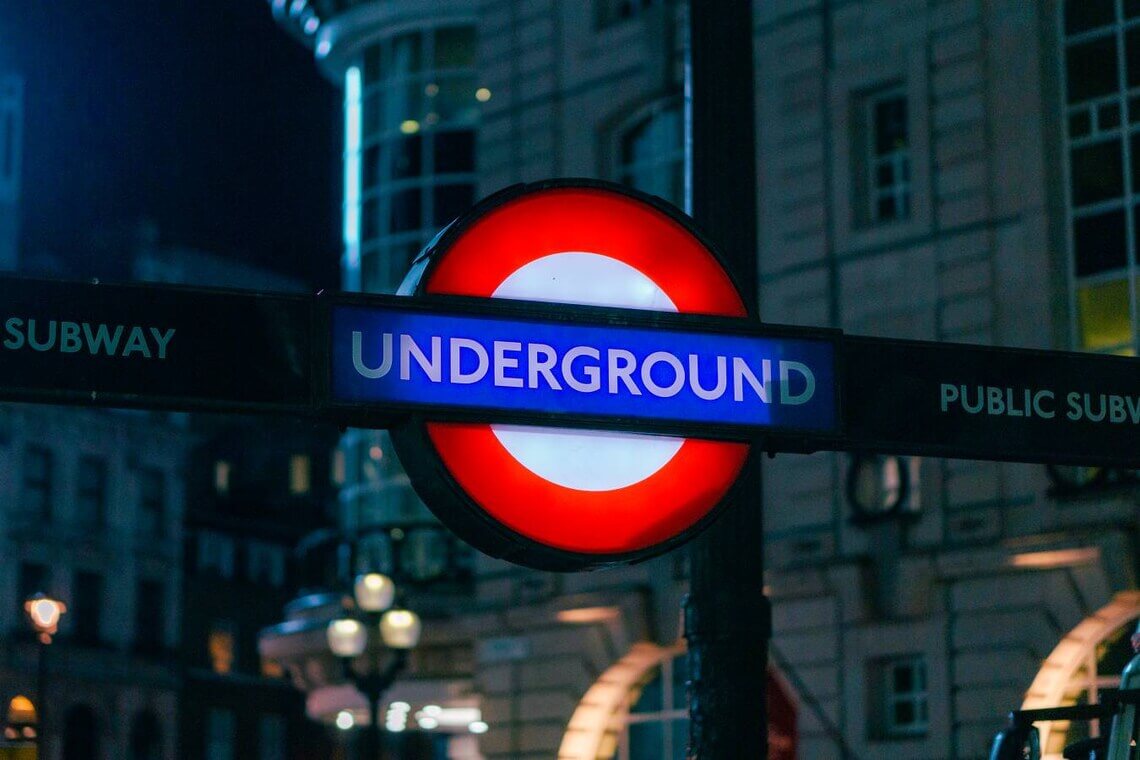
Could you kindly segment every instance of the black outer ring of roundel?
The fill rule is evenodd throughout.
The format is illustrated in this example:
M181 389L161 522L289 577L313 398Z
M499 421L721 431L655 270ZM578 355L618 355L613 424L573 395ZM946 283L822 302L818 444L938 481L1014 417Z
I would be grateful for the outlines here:
M457 483L434 448L425 427L430 417L415 412L389 431L395 450L417 494L439 520L464 541L485 554L537 570L570 572L636 563L663 554L688 542L714 522L728 503L732 502L741 486L739 480L731 486L723 499L687 530L664 541L635 551L609 554L575 552L552 547L515 532L486 513ZM480 218L499 207L529 194L554 189L595 189L616 193L644 203L678 223L704 246L727 274L737 293L743 292L739 282L724 257L687 215L661 199L612 182L577 178L547 180L535 183L510 186L484 199L444 229L417 257L400 290L401 294L421 297L434 269L453 244ZM748 468L759 455L759 447L752 445L743 468Z

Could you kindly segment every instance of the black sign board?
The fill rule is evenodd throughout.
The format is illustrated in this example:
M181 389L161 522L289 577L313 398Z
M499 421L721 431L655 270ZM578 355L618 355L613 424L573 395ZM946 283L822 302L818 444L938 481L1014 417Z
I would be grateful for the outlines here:
M0 398L38 402L214 411L277 411L298 414L331 414L330 387L314 388L313 379L329 377L331 304L316 297L148 285L110 285L2 277L0 285ZM1140 468L1140 359L1123 357L874 338L800 329L793 336L837 344L839 356L834 368L839 390L837 429L818 435L804 430L786 441L758 427L754 434L776 450L843 450L977 459ZM555 315L572 323L591 310L536 304L493 302L470 307L471 298L456 301L492 319L516 318L521 311ZM730 334L775 331L739 320L694 318L701 329ZM359 418L346 419L343 408L334 417L343 424L367 425L405 412L397 404L385 415L363 404ZM356 296L351 303L384 309L403 298ZM704 431L709 438L736 438L749 433L738 425ZM620 310L632 325L655 319L643 313ZM615 423L589 418L601 427L639 428L634 420ZM657 315L661 327L684 326L676 315ZM433 313L434 304L421 303L416 307ZM441 406L440 419L455 416Z
M857 450L1008 461L1140 467L1140 359L1049 351L1040 351L843 336L844 388L848 447Z
M306 411L312 407L311 297L143 285L105 285L0 277L0 390L4 398L32 401L196 410Z

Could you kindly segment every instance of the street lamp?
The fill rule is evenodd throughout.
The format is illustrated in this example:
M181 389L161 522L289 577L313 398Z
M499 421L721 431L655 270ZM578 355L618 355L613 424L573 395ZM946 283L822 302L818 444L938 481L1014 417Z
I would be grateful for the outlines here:
M38 754L42 757L48 757L47 744L48 739L46 694L47 672L47 651L53 637L57 632L61 617L66 611L66 604L41 593L36 593L25 601L24 608L31 624L36 632L39 643L38 652L36 696L39 748Z
M393 606L396 596L395 585L389 577L378 573L368 573L357 577L354 585L355 615L341 617L330 622L326 630L327 642L332 653L341 660L345 677L369 702L369 723L367 729L366 759L375 760L379 756L380 734L378 715L380 699L407 665L408 651L418 643L422 625L418 615L409 610ZM369 631L378 629L383 645L392 650L392 656L384 668L369 667L367 672L360 674L352 667L352 662L367 650Z

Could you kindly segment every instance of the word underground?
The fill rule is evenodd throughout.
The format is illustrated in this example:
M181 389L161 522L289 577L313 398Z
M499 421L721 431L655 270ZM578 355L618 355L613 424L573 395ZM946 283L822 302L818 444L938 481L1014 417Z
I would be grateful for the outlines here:
M644 393L668 399L686 391L705 401L715 401L730 393L733 401L741 402L754 397L764 404L801 405L811 400L817 386L813 371L800 361L761 359L758 370L741 357L715 356L715 371L702 376L701 366L707 359L692 353L683 358L667 351L653 351L641 360L630 350L619 348L600 349L583 345L573 346L560 355L554 347L543 343L493 340L489 348L477 340L453 336L446 339L432 335L426 349L409 334L382 333L381 362L370 367L364 358L364 334L359 331L352 331L352 358L355 372L370 380L385 378L397 364L401 381L411 381L414 367L430 382L463 386L484 382L490 374L495 387L564 390L585 393L629 394L638 397ZM771 392L774 362L779 378L777 399ZM799 376L797 392L792 392L792 373Z
M0 345L9 350L30 349L37 352L86 353L96 355L166 359L169 344L176 332L175 328L162 329L146 326L47 320L46 325L42 319L11 317L5 321L6 337Z
M1116 394L1069 392L1064 397L1064 403L1059 406L1057 395L1051 390L1016 389L1007 387L957 385L945 383L941 384L941 411L945 413L954 405L969 413L997 416L1055 419L1060 412L1064 419L1075 422L1084 420L1090 422L1140 425L1140 396L1125 396Z

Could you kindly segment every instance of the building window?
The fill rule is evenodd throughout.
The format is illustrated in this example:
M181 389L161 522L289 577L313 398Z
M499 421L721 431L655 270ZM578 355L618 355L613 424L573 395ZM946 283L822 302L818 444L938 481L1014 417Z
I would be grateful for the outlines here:
M391 293L402 280L414 256L437 231L473 205L475 181L475 128L481 103L491 99L491 92L477 83L475 67L476 39L473 27L460 26L410 32L385 39L365 49L361 67L351 67L346 77L345 253L346 286Z
M661 7L667 4L667 0L598 0L596 13L598 25L602 27L633 18L652 8Z
M71 612L73 637L77 643L91 646L98 645L101 639L101 618L103 587L103 578L96 572L78 571L76 575L69 612Z
M151 580L139 581L136 591L134 626L136 649L142 654L157 654L163 650L163 628L166 619L164 604L164 590L162 582Z
M78 704L69 708L64 715L63 721L62 760L85 760L101 757L101 726L95 710L88 705Z
M17 604L18 615L22 617L26 615L24 608L25 601L36 593L49 593L48 582L48 566L39 563L21 562L18 570L17 591L18 595Z
M138 530L141 535L157 537L163 535L163 522L165 507L165 476L161 470L154 468L144 468L139 471L139 498Z
M310 458L306 455L293 455L290 459L289 482L290 493L294 495L304 495L310 492L311 484L311 467Z
M661 666L639 690L631 694L626 725L619 742L617 760L680 760L686 757L689 728L685 687L687 676L687 655L683 654L663 661Z
M285 552L283 547L251 540L248 547L247 557L248 563L248 579L256 583L268 584L277 587L283 586L285 578Z
M10 200L16 196L20 183L22 100L22 82L13 76L0 77L0 198Z
M105 526L106 522L107 483L108 473L106 461L102 458L91 456L82 456L79 460L77 487L76 515L78 524L85 528L96 528Z
M1138 344L1137 288L1140 277L1137 236L1140 232L1140 137L1133 128L1140 123L1140 94L1134 92L1140 80L1140 6L1130 2L1093 2L1068 0L1064 5L1065 60L1064 75L1066 153L1069 171L1068 200L1071 264L1073 345L1080 350L1136 355Z
M258 754L259 760L286 760L286 724L282 715L263 715L259 722L259 731Z
M235 641L236 637L234 624L229 621L216 621L210 628L207 638L207 654L211 669L217 674L228 674L232 672L235 664Z
M925 658L921 656L908 656L880 661L873 666L872 685L878 693L877 705L872 710L872 733L881 738L898 738L911 737L925 734L929 725L927 674Z
M207 716L206 745L205 760L234 760L235 754L235 735L236 723L234 713L230 710L211 708Z
M215 461L214 472L214 484L216 493L220 495L224 495L229 494L231 477L231 466L229 462L223 460Z
M900 88L894 87L864 95L857 100L859 112L856 122L858 128L857 172L856 183L857 195L866 199L858 220L867 223L885 223L909 218L911 209L911 184L908 106L905 94Z
M130 760L162 760L162 734L161 725L157 716L152 712L148 710L136 715L132 723L130 738Z
M260 665L260 672L263 677L271 679L280 679L284 678L285 674L284 668L280 662L263 658L261 658Z
M642 116L621 133L619 148L619 171L620 181L634 188L659 197L676 205L684 206L684 129L681 102L675 98L669 98L657 103L648 115Z
M23 500L28 519L50 521L52 516L52 489L53 457L51 452L44 448L31 446L25 450L24 461L24 477Z
M208 531L200 531L197 538L197 547L198 571L204 573L213 573L225 578L232 578L234 573L234 564L235 548L233 538Z

